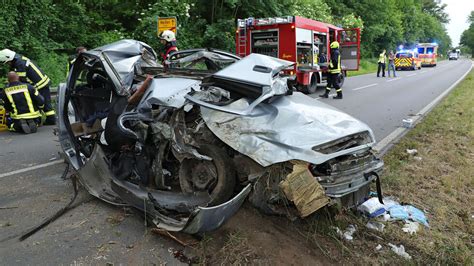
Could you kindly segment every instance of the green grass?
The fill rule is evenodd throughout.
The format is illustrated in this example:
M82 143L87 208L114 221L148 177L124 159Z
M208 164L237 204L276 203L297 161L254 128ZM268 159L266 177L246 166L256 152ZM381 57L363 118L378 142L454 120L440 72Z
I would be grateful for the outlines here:
M360 263L398 264L401 259L387 248L388 243L404 245L406 250L413 258L415 264L459 264L470 265L474 263L473 241L474 229L474 173L474 94L471 90L474 86L474 71L472 71L462 83L419 124L402 139L384 158L385 166L382 184L385 196L394 196L401 202L411 204L425 211L430 223L430 228L423 227L413 236L402 231L403 223L388 222L382 234L365 228L366 219L349 214L339 216L338 220L358 225L358 231L354 243L343 245L351 251L345 256L351 259L359 259ZM407 154L406 149L417 149L420 160L415 160L413 156ZM380 243L384 248L376 253L374 249Z
M378 65L377 63L377 59L375 58L372 58L368 59L361 59L360 62L359 70L357 71L348 71L347 74L348 77L366 74L373 73L375 73L377 70Z
M385 190L387 194L395 195L405 202L409 202L426 210L430 221L431 229L422 231L415 237L409 237L400 230L394 236L399 240L410 244L422 257L435 263L455 263L470 264L474 262L473 255L472 237L474 233L473 205L474 196L474 95L471 91L474 86L474 70L467 77L427 118L412 131L384 158L386 165L386 172L384 178ZM422 161L413 160L405 151L409 148L416 148Z

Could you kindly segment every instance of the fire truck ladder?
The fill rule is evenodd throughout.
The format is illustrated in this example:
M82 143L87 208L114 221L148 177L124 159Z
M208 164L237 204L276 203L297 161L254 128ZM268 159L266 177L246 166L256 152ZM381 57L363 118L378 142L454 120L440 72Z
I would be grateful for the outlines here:
M238 24L238 41L237 54L242 57L245 57L247 54L247 32L246 21L243 19L238 19L237 26Z

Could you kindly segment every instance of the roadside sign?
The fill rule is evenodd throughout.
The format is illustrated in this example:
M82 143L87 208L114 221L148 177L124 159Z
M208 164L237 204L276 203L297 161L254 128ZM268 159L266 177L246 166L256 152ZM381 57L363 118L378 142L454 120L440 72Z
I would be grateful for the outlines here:
M175 17L160 17L159 16L157 26L158 24L157 32L158 36L165 30L170 30L174 32L176 35L177 31L176 29L177 25L177 18Z

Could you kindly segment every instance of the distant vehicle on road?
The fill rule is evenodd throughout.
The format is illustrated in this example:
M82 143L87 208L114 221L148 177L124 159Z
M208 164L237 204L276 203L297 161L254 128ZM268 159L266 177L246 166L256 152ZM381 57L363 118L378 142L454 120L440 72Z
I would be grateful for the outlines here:
M458 53L454 52L450 52L448 56L449 60L458 60L459 58L459 57Z
M419 55L416 49L414 50L401 50L396 53L395 64L395 66L396 70L407 69L415 70L417 69L421 69L422 61L419 57Z
M419 58L421 58L421 64L423 67L428 66L436 66L437 64L437 59L438 53L437 55L438 48L438 44L436 43L418 43L416 47L419 55Z
M360 28L345 29L326 23L297 16L285 16L287 17L255 18L238 19L236 35L236 53L240 56L244 57L252 53L257 53L294 62L295 66L284 70L285 75L295 76L298 90L307 93L314 93L318 87L326 80L330 53L330 43L337 40L340 45L342 76L337 80L342 87L347 70L358 70L360 59Z
M453 50L449 52L448 57L449 60L458 60L460 55L460 50L458 49L453 49Z

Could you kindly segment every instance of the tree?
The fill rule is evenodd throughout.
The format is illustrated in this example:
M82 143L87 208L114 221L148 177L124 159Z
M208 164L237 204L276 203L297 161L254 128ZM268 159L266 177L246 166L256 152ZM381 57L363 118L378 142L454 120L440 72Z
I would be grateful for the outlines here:
M448 15L445 11L447 4L442 4L438 3L441 1L433 0L422 0L422 10L423 12L428 14L443 24L449 23L449 19Z
M470 24L469 28L464 31L461 36L460 43L462 46L467 48L468 49L472 56L474 56L474 11L471 11L470 15L468 16L468 20L467 20Z

